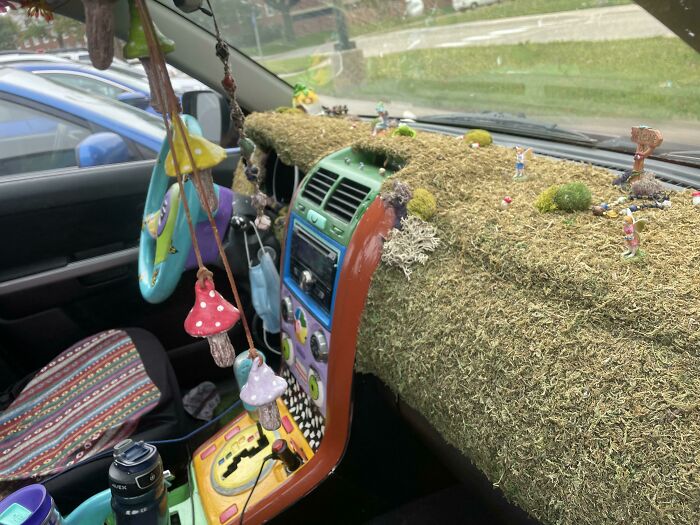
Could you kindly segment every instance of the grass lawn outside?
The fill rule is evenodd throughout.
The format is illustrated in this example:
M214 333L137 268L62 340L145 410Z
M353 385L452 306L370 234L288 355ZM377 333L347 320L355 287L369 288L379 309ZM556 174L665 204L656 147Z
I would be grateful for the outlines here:
M497 4L483 6L476 9L456 12L449 8L428 12L422 16L413 18L399 17L389 17L385 19L359 23L352 20L352 15L348 15L348 26L351 37L380 33L403 29L441 26L473 21L486 20L548 13L590 8L605 7L632 3L632 0L503 0ZM297 37L294 42L288 43L278 40L262 44L263 56L278 54L296 49L319 45L338 40L334 32L325 31ZM251 56L257 56L257 49L253 47L246 47L241 50Z
M439 10L433 13L427 13L422 16L411 19L394 19L386 20L376 24L367 24L351 28L352 36L402 29L441 26L469 22L550 13L556 12L630 4L633 0L502 0L501 2L472 9L456 12L450 8Z
M700 114L700 55L676 38L651 38L593 42L570 42L427 49L402 52L366 59L366 80L345 93L334 91L330 66L319 68L317 59L315 70L284 78L291 83L299 81L315 87L320 94L377 100L410 102L418 105L455 111L474 111L491 110L543 115L626 116L641 118L673 118L697 121ZM267 64L273 70L302 70L311 65L312 58L304 57L289 62L283 61Z

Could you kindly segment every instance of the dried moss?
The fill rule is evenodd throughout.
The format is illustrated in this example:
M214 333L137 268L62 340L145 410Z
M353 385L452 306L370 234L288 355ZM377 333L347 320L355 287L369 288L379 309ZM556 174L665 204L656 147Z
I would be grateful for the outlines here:
M377 375L406 401L421 412L442 435L472 460L510 499L545 523L582 524L633 523L647 525L662 523L697 524L700 495L700 304L698 300L700 256L700 213L692 207L690 192L672 195L672 209L639 211L651 222L642 237L643 263L633 264L622 262L622 222L581 212L564 222L561 216L539 213L531 204L544 189L576 180L585 183L599 202L613 202L622 194L610 184L613 174L603 169L538 156L528 163L528 181L512 182L513 151L499 146L471 149L453 138L423 132L411 141L369 136L368 130L339 144L388 156L406 165L394 177L414 188L426 188L441 203L433 223L443 243L423 265L415 267L409 282L398 269L382 265L374 276L360 330L357 351L357 369ZM266 115L252 118L261 139L282 144L297 161L321 157L329 143L312 144L326 126L325 120L276 120L273 126ZM509 194L515 199L505 214L492 203Z

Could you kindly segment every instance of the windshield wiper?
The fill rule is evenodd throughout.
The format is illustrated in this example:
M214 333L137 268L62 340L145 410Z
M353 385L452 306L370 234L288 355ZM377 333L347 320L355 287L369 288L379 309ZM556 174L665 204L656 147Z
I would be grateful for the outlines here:
M472 128L481 128L491 131L520 135L537 138L567 142L582 145L594 146L598 143L598 139L593 138L584 133L559 127L555 124L542 123L530 120L525 117L505 113L485 112L483 113L459 113L455 114L422 116L416 120L421 123L451 125Z

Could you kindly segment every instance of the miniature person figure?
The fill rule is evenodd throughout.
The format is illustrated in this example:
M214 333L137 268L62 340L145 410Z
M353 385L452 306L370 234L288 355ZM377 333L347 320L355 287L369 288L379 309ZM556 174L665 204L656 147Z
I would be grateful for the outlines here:
M526 180L525 167L526 161L531 160L532 156L532 148L526 149L520 146L515 146L516 156L516 172L513 178L515 180Z
M635 220L631 212L627 212L629 213L623 217L624 224L623 228L625 245L627 249L623 254L623 257L628 258L632 258L636 256L639 250L640 240L639 232L643 231L646 224L646 219Z
M372 132L372 136L384 133L388 130L389 126L389 113L386 109L383 102L379 101L375 107L379 120L375 125Z
M644 169L644 163L646 158L653 154L654 149L660 146L663 141L663 137L660 131L649 127L640 125L631 129L631 139L637 146L634 157L633 172L641 173Z

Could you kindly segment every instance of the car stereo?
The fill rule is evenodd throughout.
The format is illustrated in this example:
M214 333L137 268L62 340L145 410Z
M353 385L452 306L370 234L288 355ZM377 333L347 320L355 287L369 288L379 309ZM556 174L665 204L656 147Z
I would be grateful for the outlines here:
M291 233L291 244L289 256L289 274L296 282L300 290L316 302L325 313L330 315L331 311L334 285L336 280L340 255L340 250L316 237L310 230L295 221Z

